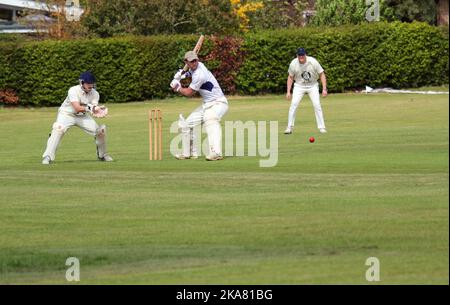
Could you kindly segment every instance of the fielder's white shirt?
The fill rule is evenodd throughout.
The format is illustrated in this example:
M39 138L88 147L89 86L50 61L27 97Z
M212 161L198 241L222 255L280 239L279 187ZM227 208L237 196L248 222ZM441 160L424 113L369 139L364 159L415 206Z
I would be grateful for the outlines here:
M68 92L68 95L60 107L59 111L62 112L72 114L76 114L74 109L71 102L78 102L82 105L92 104L93 105L98 105L100 96L98 92L93 88L88 94L81 88L81 84L70 88Z
M192 81L189 87L194 90L199 92L203 99L203 103L208 103L219 100L217 99L223 100L223 102L227 102L226 101L225 97L216 79L212 73L207 69L203 63L199 62L196 70L194 71L190 70L191 75L192 77Z
M306 56L306 60L305 64L300 64L300 63L297 57L290 63L288 71L289 75L294 78L296 85L300 85L300 87L309 88L318 85L318 79L320 78L320 74L325 71L324 70L317 60L314 57Z

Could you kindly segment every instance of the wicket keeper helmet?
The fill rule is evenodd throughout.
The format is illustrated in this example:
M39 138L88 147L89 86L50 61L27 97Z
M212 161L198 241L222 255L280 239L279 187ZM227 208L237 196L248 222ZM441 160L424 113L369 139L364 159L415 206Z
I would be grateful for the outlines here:
M94 75L90 71L86 71L81 74L79 79L81 84L86 83L91 84L95 84L96 80Z

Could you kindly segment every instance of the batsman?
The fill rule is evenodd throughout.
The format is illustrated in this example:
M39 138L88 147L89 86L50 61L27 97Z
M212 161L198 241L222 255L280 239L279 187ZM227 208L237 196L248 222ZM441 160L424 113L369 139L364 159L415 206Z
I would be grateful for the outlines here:
M176 73L170 85L173 90L186 97L191 97L197 92L202 96L203 100L202 106L197 107L185 120L180 116L179 124L182 134L182 144L183 150L182 154L174 156L181 160L194 158L198 157L194 144L194 127L203 124L206 130L209 146L209 153L206 157L206 161L215 161L223 159L222 152L222 139L221 118L225 115L228 110L228 102L219 84L214 76L199 59L195 51L187 51L184 56L184 61L189 70L183 74L183 68ZM181 86L180 80L189 75L192 79L189 87L185 88Z

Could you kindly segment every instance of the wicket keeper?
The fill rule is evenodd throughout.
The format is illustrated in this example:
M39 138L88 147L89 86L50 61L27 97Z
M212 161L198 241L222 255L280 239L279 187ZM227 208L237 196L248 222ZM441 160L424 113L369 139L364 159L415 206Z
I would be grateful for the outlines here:
M97 156L100 161L114 161L108 154L106 147L106 125L98 125L92 116L97 117L105 117L108 111L104 106L99 106L99 93L94 89L96 80L94 75L91 72L87 71L81 74L79 78L79 85L71 87L68 91L68 95L60 107L58 113L56 121L52 126L52 130L47 142L47 146L43 156L42 164L47 165L55 160L56 151L65 133L73 126L77 126L83 130L88 134L95 137L95 141L97 149Z

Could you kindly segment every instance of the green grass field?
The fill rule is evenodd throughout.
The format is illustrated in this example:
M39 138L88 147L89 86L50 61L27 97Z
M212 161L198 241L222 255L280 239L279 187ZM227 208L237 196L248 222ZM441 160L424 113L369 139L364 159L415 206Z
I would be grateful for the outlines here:
M175 135L169 133L169 125L183 112L186 116L201 100L174 99L137 103L109 105L110 116L100 121L108 125L109 150L116 162L104 163L96 161L94 140L77 128L70 129L58 151L56 162L50 166L40 165L41 157L57 108L27 109L0 108L0 283L29 284L66 284L66 258L75 256L81 261L81 284L371 284L365 278L367 257L377 257L380 262L380 284L449 284L449 108L448 95L335 94L321 100L329 133L323 136L316 131L312 107L308 97L300 104L294 135L283 135L289 103L282 96L230 97L230 110L224 120L279 121L279 157L277 167L259 168L260 157L229 157L219 162L207 162L203 159L178 161L170 156L168 144ZM148 161L148 134L147 111L154 107L162 108L164 117L164 161ZM309 136L317 137L314 144L308 142Z

